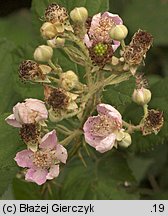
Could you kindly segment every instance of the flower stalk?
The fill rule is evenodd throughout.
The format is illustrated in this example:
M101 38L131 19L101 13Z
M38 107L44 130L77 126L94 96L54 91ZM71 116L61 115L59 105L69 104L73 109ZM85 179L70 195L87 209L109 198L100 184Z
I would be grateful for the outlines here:
M52 62L51 58L48 62L48 63L50 66L54 71L54 72L60 76L62 71L62 69L58 66L54 66L56 65Z

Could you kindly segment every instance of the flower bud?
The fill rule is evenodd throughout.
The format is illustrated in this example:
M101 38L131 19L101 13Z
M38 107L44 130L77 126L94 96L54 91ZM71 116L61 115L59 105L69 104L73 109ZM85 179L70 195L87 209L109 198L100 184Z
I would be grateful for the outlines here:
M47 40L47 45L51 47L52 48L56 48L56 43L55 42L56 38L54 38L50 40Z
M60 37L58 37L55 39L55 43L57 47L63 47L65 43L65 39Z
M73 22L80 23L85 23L88 17L88 12L86 8L84 7L77 7L75 8L70 12L70 16Z
M40 30L41 34L44 39L51 39L55 37L57 33L55 26L51 23L49 22L45 22L42 26Z
M126 26L122 25L117 25L111 29L109 33L110 37L114 40L120 41L125 39L128 33L128 30Z
M148 104L151 99L151 94L150 90L147 89L142 87L141 89L135 89L132 96L132 100L139 105L143 105L142 106L146 104Z
M79 81L78 82L78 77L74 72L69 70L69 71L66 72L61 74L60 79L61 87L68 91L72 89L77 85Z
M51 59L53 54L53 50L50 46L42 45L38 47L37 47L34 53L34 59L37 61L47 62Z
M112 59L111 63L114 67L115 66L119 64L119 59L117 57L113 56L112 55Z
M65 43L65 39L60 37L58 37L51 40L48 40L47 42L48 46L52 47L53 48L59 47L63 47Z
M122 140L119 142L118 141L119 146L126 148L130 146L132 142L132 141L131 137L129 133L124 132L124 136Z

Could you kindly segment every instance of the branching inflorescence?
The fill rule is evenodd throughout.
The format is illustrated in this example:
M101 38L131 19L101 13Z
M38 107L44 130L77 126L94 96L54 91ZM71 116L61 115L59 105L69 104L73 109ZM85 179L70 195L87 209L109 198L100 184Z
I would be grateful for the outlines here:
M44 16L44 22L40 30L42 36L46 41L47 45L39 45L34 52L34 60L24 60L19 67L19 77L25 82L39 83L44 89L44 102L37 99L27 99L21 103L17 103L13 108L13 113L6 118L6 122L12 126L20 129L20 136L27 148L17 153L15 159L18 166L25 168L25 180L34 182L41 186L48 180L56 178L59 174L59 169L60 163L66 164L68 153L65 147L70 146L69 158L79 153L81 158L80 148L85 147L88 153L87 143L101 153L107 152L113 148L122 147L126 148L131 145L131 134L135 131L140 131L143 136L153 133L157 134L160 130L163 124L163 112L154 109L148 110L148 104L151 99L151 93L147 86L147 82L142 76L137 73L137 69L145 61L146 54L153 42L153 38L151 34L143 30L138 30L134 35L129 45L125 45L124 39L126 38L128 31L122 20L118 15L107 12L97 14L89 18L87 9L83 7L79 7L72 10L69 16L66 9L56 4L51 4L46 8ZM125 122L118 110L109 104L102 103L101 100L103 91L106 86L118 84L129 79L133 75L136 81L136 88L133 93L132 98L134 102L143 107L144 114L138 125L135 125ZM68 70L64 72L60 64L55 64L53 60L54 54L60 48L67 54L71 61L83 66L85 72L82 80L77 71ZM58 140L59 134L61 134L61 141ZM98 114L93 116L96 109ZM70 122L71 128L66 126Z

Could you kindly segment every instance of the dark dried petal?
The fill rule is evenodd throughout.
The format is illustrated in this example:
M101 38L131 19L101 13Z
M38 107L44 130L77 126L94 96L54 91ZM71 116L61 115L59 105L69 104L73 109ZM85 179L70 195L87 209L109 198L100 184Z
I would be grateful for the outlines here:
M69 98L66 94L66 93L63 89L59 88L50 88L50 92L47 98L46 99L48 104L54 109L65 109L67 106L69 102Z
M163 112L157 110L151 109L152 110L148 110L148 114L146 118L145 119L144 124L142 128L142 134L145 135L151 134L153 133L157 134L160 130L163 125L164 121L163 116Z
M88 17L85 24L87 30L87 34L88 33L91 26L92 18L93 17Z
M142 48L136 45L129 45L127 46L126 47L124 52L124 56L125 62L129 64L130 65L137 65L141 63L144 57L144 52Z
M139 31L135 33L130 44L127 46L126 47L124 51L124 56L125 62L129 64L130 65L138 65L142 62L146 55L146 53L149 49L153 42L153 38L151 34L142 30L137 30Z
M133 44L137 46L139 46L144 49L144 52L147 52L148 48L149 49L153 42L153 36L149 33L145 31L141 30L137 30L139 31L135 33L132 39L131 44Z
M20 135L22 140L26 143L30 143L34 144L38 143L38 139L40 134L40 132L36 124L31 123L29 124L23 124L20 130Z
M30 60L26 60L24 61L20 64L18 74L19 72L19 77L23 80L34 80L35 78L39 78L44 79L44 77L40 68L39 69L39 64L34 61Z
M137 89L146 88L148 87L148 82L146 78L145 79L144 74L138 74L135 76L136 80L136 87Z

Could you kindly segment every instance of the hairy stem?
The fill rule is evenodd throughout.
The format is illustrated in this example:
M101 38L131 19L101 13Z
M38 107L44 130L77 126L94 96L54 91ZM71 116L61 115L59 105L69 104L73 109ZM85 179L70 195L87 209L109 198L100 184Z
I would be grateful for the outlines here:
M129 133L133 133L135 131L140 131L142 125L140 124L135 126L135 125L127 123L128 122L122 121L124 127L125 126L127 129L128 134Z
M55 66L55 64L50 60L49 59L48 63L51 68L60 76L62 70L61 69L59 66Z
M78 129L74 131L72 131L72 133L70 135L60 142L61 145L65 146L69 144L74 138L82 134L82 131Z
M146 103L143 107L144 113L144 118L146 118L148 114L148 105Z

